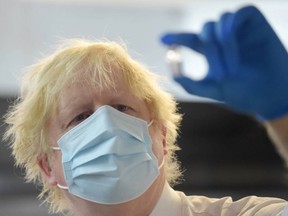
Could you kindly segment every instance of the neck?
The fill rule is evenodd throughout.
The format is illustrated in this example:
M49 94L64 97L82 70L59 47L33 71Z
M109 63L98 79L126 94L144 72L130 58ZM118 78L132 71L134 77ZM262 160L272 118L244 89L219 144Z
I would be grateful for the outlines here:
M131 201L125 203L114 205L108 205L98 204L86 201L78 198L74 201L70 199L72 203L73 208L73 212L78 216L108 216L112 215L123 216L148 216L152 212L158 201L161 195L165 182L165 178L163 173L161 173L156 180L148 190L144 192L141 196ZM94 213L97 212L97 214Z

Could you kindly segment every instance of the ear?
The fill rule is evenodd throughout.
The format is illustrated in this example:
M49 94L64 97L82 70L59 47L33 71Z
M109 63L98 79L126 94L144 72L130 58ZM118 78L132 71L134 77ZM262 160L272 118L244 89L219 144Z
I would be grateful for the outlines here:
M38 156L37 160L37 164L39 167L42 174L45 178L49 184L53 186L57 184L56 178L55 177L52 171L47 154L39 156Z

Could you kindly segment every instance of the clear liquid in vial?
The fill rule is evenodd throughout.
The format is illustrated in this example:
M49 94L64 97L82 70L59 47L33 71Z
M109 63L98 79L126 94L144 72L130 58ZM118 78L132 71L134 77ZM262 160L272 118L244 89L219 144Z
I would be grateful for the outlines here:
M180 76L184 73L182 73L183 59L180 53L180 48L177 46L172 46L168 47L168 50L166 54L166 61L171 72L174 77Z

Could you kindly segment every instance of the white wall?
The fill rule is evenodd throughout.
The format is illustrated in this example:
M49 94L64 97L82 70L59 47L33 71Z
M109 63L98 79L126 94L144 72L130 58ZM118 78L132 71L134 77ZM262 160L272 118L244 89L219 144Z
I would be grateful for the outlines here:
M170 80L170 74L165 64L164 60L166 49L159 42L159 36L164 32L168 30L199 30L203 22L209 18L213 18L218 17L223 10L234 9L242 5L244 1L230 1L226 0L218 1L209 0L195 1L169 1L175 4L160 5L153 6L153 1L149 1L149 4L143 7L143 1L141 7L134 3L132 6L117 4L118 5L97 4L90 0L90 4L81 4L81 1L75 4L57 3L46 3L50 1L41 1L0 0L0 57L1 61L0 66L0 95L13 95L17 94L19 86L19 78L25 67L31 64L41 57L41 53L46 54L50 52L59 38L83 37L100 39L104 37L111 40L124 40L130 49L131 55L145 64L152 70L162 75L166 75ZM271 21L281 38L288 44L287 24L288 18L286 11L288 11L288 4L284 0L272 1L263 1L252 1L261 8ZM170 81L162 85L179 98L186 99L192 99L176 84L172 84ZM203 70L203 66L193 60L195 72ZM179 2L177 7L175 2Z
M19 78L25 67L33 63L39 58L41 53L45 54L50 52L57 41L61 38L83 37L100 39L105 38L111 40L121 40L125 41L130 49L132 56L150 67L150 69L160 74L164 74L166 70L166 66L164 60L165 48L159 43L159 36L167 29L173 29L178 26L182 18L182 13L180 7L144 7L121 5L114 6L94 4L70 4L40 3L36 1L20 1L0 0L0 23L1 30L0 39L0 95L6 95L17 94L19 86Z

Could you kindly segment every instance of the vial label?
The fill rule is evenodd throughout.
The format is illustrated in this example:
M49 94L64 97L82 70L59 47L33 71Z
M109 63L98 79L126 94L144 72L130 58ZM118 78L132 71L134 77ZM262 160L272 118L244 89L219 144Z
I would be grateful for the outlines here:
M173 76L181 76L182 74L182 70L183 60L179 50L179 47L175 46L171 46L167 48L169 49L168 50L166 54L166 61L170 70L171 71Z
M168 46L168 49L166 55L166 62L171 73L172 73L173 77L186 76L196 81L202 80L206 78L208 73L208 64L206 58L201 54L187 47L174 45L175 46Z

